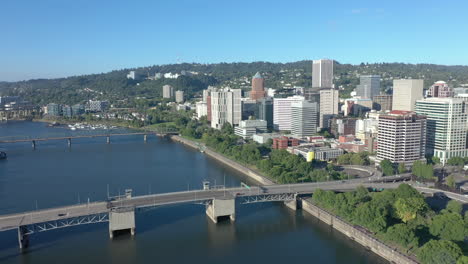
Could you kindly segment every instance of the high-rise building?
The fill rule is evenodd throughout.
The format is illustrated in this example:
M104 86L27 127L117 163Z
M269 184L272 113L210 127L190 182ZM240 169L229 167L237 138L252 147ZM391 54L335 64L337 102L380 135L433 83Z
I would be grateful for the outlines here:
M427 98L427 99L416 101L416 114L427 116L426 153L440 158L441 162L443 165L452 157L467 157L468 153L466 144L467 128L467 120L468 114L465 102L461 99L447 98Z
M356 88L356 95L362 98L372 99L375 96L380 94L380 76L378 75L363 75L361 76L360 77L360 83Z
M439 81L437 82L436 82L429 88L428 93L428 97L452 97L454 96L454 92L452 88L448 86L449 85L445 82L443 81Z
M393 81L393 95L392 108L393 110L410 111L414 111L415 108L415 104L417 100L423 99L423 90L424 80L420 79L400 79Z
M373 109L380 111L391 111L392 109L392 100L393 96L391 95L375 95L372 100L373 100Z
M320 60L315 60L313 61L312 70L312 88L317 88L321 89L325 88L330 89L328 88L333 88L333 65L334 61L332 60L326 59L322 59Z
M313 102L309 102L305 100L296 102L291 104L292 119L292 125L291 123L292 128L291 133L296 136L301 138L313 135L317 133L317 109L318 111L317 103Z
M72 109L72 114L73 116L77 116L81 115L85 113L85 106L81 104L76 104L71 107Z
M256 116L257 108L257 104L256 100L253 100L249 98L243 98L241 99L242 107L242 120L246 120Z
M338 99L339 91L334 89L321 89L320 92L320 100L319 123L319 127L324 128L328 128L329 126L329 121L333 116L338 114Z
M385 159L393 163L402 163L406 166L412 165L414 161L420 160L425 161L426 131L426 117L418 115L411 111L392 110L389 114L379 114L377 142L377 162L379 163Z
M175 99L177 103L181 103L184 102L184 91L181 91L179 90L175 92Z
M54 103L49 103L47 106L47 114L50 116L61 116L62 114L62 105Z
M265 97L264 83L264 79L258 71L252 79L252 89L250 93L250 98L253 100L257 100L262 98Z
M210 92L211 102L211 126L217 129L221 129L225 123L229 123L234 126L234 125L238 125L241 120L241 89L235 89L225 88Z
M302 101L305 99L301 96L291 96L293 97L281 98L273 98L273 126L275 130L286 131L291 131L292 128L291 123L291 118L292 114L291 109L291 105L293 102Z
M257 102L257 109L255 117L258 119L267 121L267 128L269 129L273 129L273 98L269 97L264 97L266 98L259 99Z
M174 90L172 86L168 85L164 85L163 88L163 98L167 98L169 99L173 97L174 95Z
M207 103L203 102L197 102L196 105L196 109L197 119L199 119L203 117L203 116L207 116Z

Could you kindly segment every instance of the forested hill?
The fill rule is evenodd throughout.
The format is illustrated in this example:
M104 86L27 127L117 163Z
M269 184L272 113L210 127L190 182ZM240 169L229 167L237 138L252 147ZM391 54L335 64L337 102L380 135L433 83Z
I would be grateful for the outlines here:
M184 63L180 64L162 65L120 70L105 73L54 79L40 79L17 82L0 82L0 95L19 95L36 104L45 104L51 102L74 104L90 99L105 99L114 102L124 99L131 101L136 97L157 98L161 96L162 86L169 83L177 90L183 90L190 96L197 94L209 85L229 86L235 88L245 88L249 86L251 77L258 71L264 75L266 88L278 88L298 86L311 87L311 61L300 61L289 63L276 63L262 62L240 63L196 64ZM335 66L335 84L344 89L340 94L345 97L352 91L359 82L359 74L378 74L382 76L383 80L382 84L383 90L390 89L394 78L424 78L426 88L436 81L443 80L453 87L458 87L462 84L468 84L468 66L449 66L426 64L416 64L388 63L369 64L363 63L359 65L341 64L337 62ZM170 73L188 72L190 74L174 79L147 80L148 75L152 77L157 73ZM126 75L131 70L136 70L137 80L126 79Z

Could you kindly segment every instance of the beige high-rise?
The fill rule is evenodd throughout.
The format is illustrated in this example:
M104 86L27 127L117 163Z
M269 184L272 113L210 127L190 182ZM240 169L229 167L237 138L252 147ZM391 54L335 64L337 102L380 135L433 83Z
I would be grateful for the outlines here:
M321 89L320 92L320 96L319 127L324 128L328 128L329 126L329 121L333 116L338 114L338 109L339 91L334 89Z
M424 80L420 79L401 79L393 81L393 93L392 110L412 111L416 110L415 109L415 105L417 100L423 99L423 92Z

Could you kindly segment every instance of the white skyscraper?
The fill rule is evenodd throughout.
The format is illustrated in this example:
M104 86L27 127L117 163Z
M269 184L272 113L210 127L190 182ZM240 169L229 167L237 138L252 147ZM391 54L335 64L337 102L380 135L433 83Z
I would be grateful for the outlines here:
M333 60L326 59L323 59L319 60L315 60L313 61L312 70L312 88L333 88Z
M168 85L164 85L163 88L163 98L172 98L174 95L174 90L172 86Z
M328 122L333 116L338 114L338 105L339 97L338 99L339 92L338 90L332 89L321 89L320 92L320 100L319 123L319 127L324 128L328 128L329 126Z
M427 117L426 153L440 158L442 164L445 164L452 157L467 157L468 153L466 146L467 124L467 119L468 115L465 102L461 99L449 98L438 98L434 97L416 101L416 113Z
M292 127L291 119L292 113L291 108L291 104L295 102L299 102L305 99L303 96L291 96L293 97L281 98L273 98L273 125L275 130L287 131L291 131Z
M420 160L425 161L426 129L426 117L418 115L411 111L392 110L389 114L379 114L377 142L378 140L377 151L377 163L379 163L383 160L386 159L393 163L402 163L406 166L412 165L414 161Z
M423 89L424 81L421 79L400 79L393 81L393 94L392 109L395 110L410 111L414 111L415 107L415 104L417 100L423 99Z
M304 137L311 136L317 133L317 102L309 102L305 100L301 100L303 101L299 101L291 103L292 121L292 126L291 133L298 137Z
M226 122L232 125L238 125L241 120L241 89L235 89L225 88L216 91L212 91L210 95L211 99L211 126L217 129L221 129Z

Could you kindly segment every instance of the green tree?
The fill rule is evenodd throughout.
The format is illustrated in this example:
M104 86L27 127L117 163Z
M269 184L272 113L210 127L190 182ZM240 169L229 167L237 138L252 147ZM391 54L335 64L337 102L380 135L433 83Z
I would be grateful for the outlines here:
M451 264L456 263L457 259L462 255L462 251L458 245L450 241L442 240L431 240L425 244L420 248L419 252L418 257L423 264Z
M411 229L408 225L404 224L397 224L388 228L384 236L386 240L394 242L408 249L417 248L419 244L418 238L415 233L413 229Z
M455 213L461 215L463 207L463 205L459 202L455 200L451 200L447 203L446 210L449 212Z
M456 187L456 183L455 179L453 175L451 175L446 178L446 182L447 186L453 189Z
M458 259L457 264L468 264L468 256L462 256Z
M385 159L381 161L380 166L382 170L384 176L389 176L394 174L394 170L393 165L390 161Z
M401 174L407 173L405 172L407 171L404 163L400 163L398 166L398 173Z
M405 223L416 218L417 214L419 214L423 212L427 209L427 205L424 200L423 198L417 197L412 197L410 198L398 198L394 205L396 212L397 216Z
M432 156L431 160L434 165L440 164L440 158L436 157L437 156Z
M463 166L465 163L464 159L460 157L453 157L449 159L448 158L447 164L453 166Z
M353 154L350 160L350 163L353 165L363 165L365 164L365 160L357 154Z
M456 241L463 241L465 237L465 224L460 214L452 213L444 213L434 217L429 225L429 230L431 234L438 237L442 239Z

